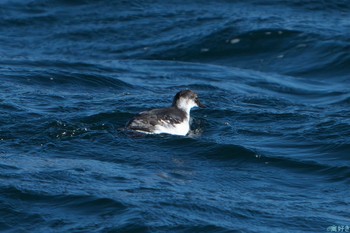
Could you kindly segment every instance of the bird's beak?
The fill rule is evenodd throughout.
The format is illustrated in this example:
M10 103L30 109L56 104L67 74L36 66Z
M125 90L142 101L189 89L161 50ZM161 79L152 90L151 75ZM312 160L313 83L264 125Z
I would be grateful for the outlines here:
M195 103L196 103L198 107L202 108L206 108L206 106L201 103L198 98L196 98Z

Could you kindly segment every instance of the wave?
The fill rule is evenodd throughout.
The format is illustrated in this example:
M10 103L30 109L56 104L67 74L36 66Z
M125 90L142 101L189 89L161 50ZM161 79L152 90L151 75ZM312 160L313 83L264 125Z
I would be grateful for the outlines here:
M261 71L276 72L287 75L306 77L316 77L317 79L334 80L347 80L345 74L349 73L350 61L348 39L340 37L334 40L329 39L329 35L322 35L317 32L312 32L282 28L263 28L252 30L241 30L234 22L230 24L225 24L221 29L213 28L208 28L209 32L206 34L193 32L193 38L173 43L169 46L168 41L160 42L156 48L150 49L145 55L139 54L143 59L160 60L177 60L225 65L229 67L238 67Z
M282 169L286 169L307 174L316 174L323 177L328 177L328 179L334 182L343 182L347 183L350 172L350 166L348 166L342 162L337 163L333 162L331 163L327 162L327 157L321 156L314 158L307 157L303 158L290 156L286 157L282 157L277 155L273 155L266 151L264 152L259 150L255 151L241 146L232 145L228 144L212 143L208 145L204 155L206 159L222 161L223 162L229 160L234 164L244 162L256 163L262 165L275 166ZM344 155L344 150L348 152L350 148L348 145L344 146L341 153L339 148L336 150L342 155ZM345 158L338 157L339 161L344 161ZM333 147L330 154L336 153ZM320 145L321 149L324 145Z
M227 160L233 167L237 164L246 163L273 166L280 168L311 175L316 174L320 176L327 177L332 181L341 182L348 182L347 178L350 174L350 166L347 166L342 163L332 162L328 162L324 149L318 157L312 156L299 157L289 156L283 156L275 155L267 150L251 149L241 145L227 144L216 142L206 141L202 139L194 138L181 138L165 135L161 136L151 136L150 138L156 138L161 137L162 142L159 143L162 147L169 148L175 153L180 152L187 156L193 156L196 158L204 158L207 160L214 161L217 163L224 163L228 165ZM342 152L338 151L341 155L350 148L349 146L343 146ZM334 147L333 149L329 149L333 155L335 152ZM320 143L319 147L321 150L324 145ZM344 161L343 158L339 157L339 161ZM318 148L315 144L312 148ZM254 137L258 134L254 133ZM313 149L315 154L316 149ZM279 151L283 150L281 147ZM273 151L270 147L269 149Z
M70 90L80 88L85 88L97 90L102 88L105 89L125 90L129 89L134 86L115 77L91 73L93 72L85 73L69 72L62 70L60 71L31 71L24 73L20 76L18 75L19 71L14 77L10 74L6 75L7 79L13 82L21 83L22 84L35 85L45 89L48 87L61 88L66 88L63 90Z
M123 90L132 87L132 85L120 80L119 79L101 75L90 74L72 73L48 73L42 76L38 75L31 75L26 77L32 82L37 83L41 85L49 84L50 85L71 85L75 87L79 86L79 87L102 88L100 87L106 88L121 89Z
M78 224L70 218L74 215L74 219L79 218L89 219L90 218L108 218L112 216L124 218L127 223L134 215L127 212L128 206L113 199L93 196L89 195L55 194L51 194L41 191L27 190L23 188L12 186L1 186L1 192L0 205L2 208L3 217L0 221L0 227L8 230L12 230L18 228L24 228L29 231L33 230L36 231L42 228L50 228L51 230L55 228L65 229L67 231L74 231L74 229L91 229L95 227L88 223L82 223ZM17 203L16 205L4 204L5 203ZM48 210L47 206L51 206ZM49 192L53 190L46 190Z
M323 12L326 8L328 12L334 11L339 12L346 12L350 9L347 1L346 0L334 1L330 1L322 2L315 0L306 2L301 0L293 0L295 1L286 2L282 3L293 7L300 8L307 10L318 11ZM271 1L267 3L273 3Z
M316 79L337 80L347 81L346 76L350 71L349 38L343 33L347 27L346 20L336 23L330 20L320 26L323 17L315 13L302 22L304 16L303 11L278 11L279 7L288 6L300 6L308 8L324 6L323 10L327 9L332 17L333 11L345 3L319 3L315 1L304 3L297 1L290 3L277 2L276 10L271 11L253 7L249 3L241 4L224 2L227 8L223 7L213 10L208 10L210 4L202 10L196 10L190 14L176 14L177 6L172 10L158 11L152 8L150 12L142 13L146 6L143 2L111 4L104 1L97 3L89 1L76 1L69 3L63 0L57 0L52 3L49 1L27 2L22 5L18 3L8 8L21 12L20 17L13 13L3 19L3 28L13 28L18 34L23 35L22 27L29 27L34 29L24 34L22 42L24 49L20 53L6 56L6 50L3 55L6 59L12 56L33 56L38 55L45 58L49 56L54 60L61 58L73 60L78 60L82 58L117 59L176 60L207 63L224 65L230 67L237 67L301 77L311 77ZM72 17L67 17L58 13L57 8L67 10L66 4L87 7L77 13L74 7L66 13ZM4 37L2 42L9 51L14 51L18 43L14 43ZM108 7L118 10L122 7L128 9L125 13L111 14ZM38 26L45 22L45 28L56 29L43 34ZM109 13L101 15L97 14L96 8ZM261 5L271 6L276 4L271 2L267 2ZM38 12L25 12L31 9ZM155 38L152 34L161 34ZM9 36L15 32L9 31ZM255 0L251 2L258 4Z
M62 196L58 195L54 195L47 193L41 192L36 192L32 190L26 190L19 187L11 186L1 187L2 194L2 198L6 198L18 200L26 202L32 202L49 203L59 205L62 207L66 207L72 209L80 209L79 206L85 206L87 212L92 211L97 207L108 208L113 208L118 209L122 211L126 209L126 206L123 204L114 200L108 198L104 198L96 197L88 195L66 195Z

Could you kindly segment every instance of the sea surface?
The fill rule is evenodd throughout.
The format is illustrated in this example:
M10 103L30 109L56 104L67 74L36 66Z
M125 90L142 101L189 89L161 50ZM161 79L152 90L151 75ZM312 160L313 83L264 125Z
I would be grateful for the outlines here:
M201 232L343 232L350 229L350 0L302 0L233 1L175 0L171 1L149 0L130 1L54 0L0 0L0 232L179 232L184 233ZM170 106L174 95L183 88L195 91L207 109L192 109L191 132L186 136L133 134L124 130L125 124L139 111Z

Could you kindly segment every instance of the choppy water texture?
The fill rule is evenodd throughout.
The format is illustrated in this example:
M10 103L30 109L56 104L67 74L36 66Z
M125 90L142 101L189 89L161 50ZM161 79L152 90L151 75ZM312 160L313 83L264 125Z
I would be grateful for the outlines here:
M0 232L326 232L329 226L349 226L350 128L349 110L350 104L350 1L236 1L139 1L37 0L0 1ZM126 122L136 113L145 109L169 106L174 93L182 89L191 89L197 92L208 109L195 109L192 113L193 119L189 136L149 135L142 137L129 134L122 130Z

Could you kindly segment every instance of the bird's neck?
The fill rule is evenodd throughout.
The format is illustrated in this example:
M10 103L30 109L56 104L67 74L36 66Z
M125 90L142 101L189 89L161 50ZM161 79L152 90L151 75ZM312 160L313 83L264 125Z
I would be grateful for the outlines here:
M175 107L182 111L186 113L187 118L191 117L190 116L190 111L193 106L192 106L186 101L179 101L177 102Z

